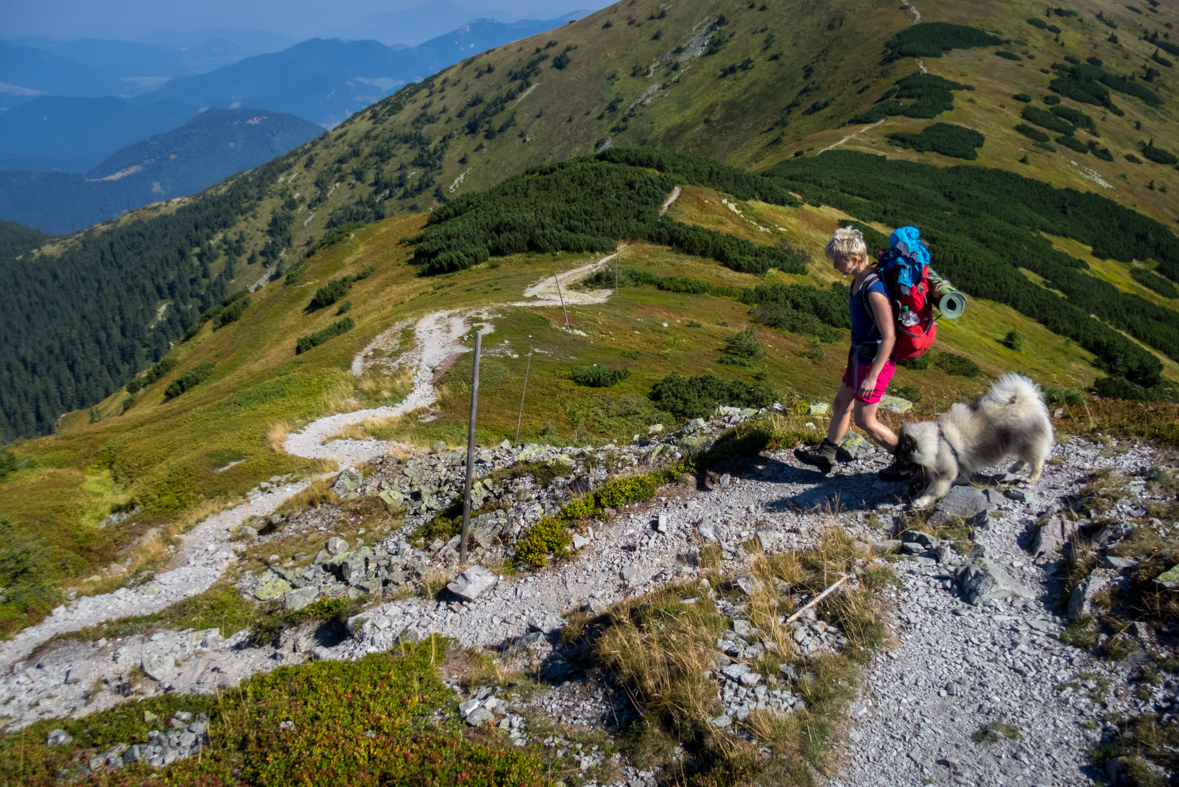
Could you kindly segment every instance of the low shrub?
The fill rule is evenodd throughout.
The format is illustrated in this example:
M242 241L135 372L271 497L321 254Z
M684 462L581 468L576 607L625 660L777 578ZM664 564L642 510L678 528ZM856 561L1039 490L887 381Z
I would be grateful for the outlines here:
M17 783L31 787L52 787L60 782L60 773L78 759L123 741L144 741L160 722L144 722L145 710L163 719L178 710L209 715L209 742L200 756L179 760L158 773L143 761L100 776L102 784L135 786L159 779L176 784L201 785L251 784L255 785L320 784L329 781L361 787L396 784L413 786L463 784L472 787L537 787L550 783L540 762L524 751L476 736L470 737L454 706L453 693L438 677L438 665L447 645L435 636L420 644L403 643L396 652L367 655L355 661L317 661L282 667L242 682L241 688L215 697L170 694L123 705L80 719L56 719L39 722L0 740L0 770ZM77 743L50 747L44 743L50 728L63 727Z
M994 52L999 57L1013 61L1023 61L1022 57L1013 52L1002 50Z
M1087 154L1089 150L1088 146L1072 136L1060 135L1055 138L1055 142L1073 150L1074 151L1081 154Z
M727 338L719 363L740 366L750 366L756 361L763 359L766 355L766 350L759 342L752 326L748 326L746 330L732 335Z
M214 362L204 362L176 378L164 391L165 400L174 399L203 382L212 374L214 367Z
M1015 131L1037 142L1048 142L1050 138L1047 134L1027 124L1020 124L1014 127Z
M1044 387L1041 392L1046 404L1053 407L1062 405L1075 406L1079 406L1084 404L1085 400L1083 393L1077 390L1054 387Z
M1017 330L1011 330L1006 335L1001 342L1005 346L1013 351L1022 353L1025 348L1025 340L1023 335Z
M296 344L296 354L301 354L322 344L330 339L342 334L355 327L354 321L348 317L336 322L327 328L312 334L299 338Z
M1029 103L1033 100L1031 96L1027 94L1021 93L1017 93L1012 96L1013 99L1024 103Z
M133 395L149 385L153 384L173 370L180 363L175 356L167 356L152 366L142 378L135 378L126 385L127 392Z
M980 367L973 361L962 356L945 352L937 353L933 363L950 375L972 378L977 377L981 372Z
M613 438L628 439L633 435L646 433L649 426L658 423L666 423L674 420L674 416L657 408L647 397L634 394L623 394L616 396L600 396L567 404L565 410L570 425L581 434L590 434Z
M244 297L235 301L221 312L214 321L214 330L218 330L240 319L246 309L250 305L250 301L248 297Z
M1031 123L1059 134L1072 135L1075 130L1073 125L1050 112L1039 109L1033 106L1025 106L1021 112L1021 118Z
M1156 147L1153 140L1148 143L1140 146L1143 157L1155 163L1171 166L1179 163L1179 158L1164 148Z
M539 568L546 565L550 554L562 552L571 542L571 537L564 522L557 519L546 517L530 528L519 540L516 545L516 561Z
M778 395L769 387L759 383L746 383L739 381L726 381L711 375L696 376L687 379L673 372L656 384L650 397L661 408L684 420L709 416L719 406L723 405L758 409L772 405Z
M1153 403L1172 403L1179 402L1179 395L1174 387L1165 384L1161 384L1151 388L1147 388L1120 377L1104 377L1095 381L1093 389L1098 395L1106 398Z
M601 388L610 387L630 377L630 371L625 368L611 369L607 367L595 365L573 368L570 375L573 382L580 386Z
M922 395L919 389L915 386L911 384L897 385L893 390L894 395L914 403L918 402L922 399Z

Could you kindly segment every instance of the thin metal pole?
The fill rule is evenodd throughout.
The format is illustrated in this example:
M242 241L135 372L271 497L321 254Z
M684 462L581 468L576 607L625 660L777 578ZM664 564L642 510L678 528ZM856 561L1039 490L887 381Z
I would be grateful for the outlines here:
M564 314L566 327L568 330L569 326L568 316L558 276L554 273L554 278L556 282L559 296Z
M473 366L467 452L462 524L460 538L460 563L467 563L467 545L469 529L471 502L471 491L473 483L473 470L479 374L479 364L481 349L481 332L477 331L475 337L474 357Z
M519 443L519 437L527 385L530 367L530 360L532 352L531 347L527 358L526 371L519 410L517 428L515 436L515 442Z

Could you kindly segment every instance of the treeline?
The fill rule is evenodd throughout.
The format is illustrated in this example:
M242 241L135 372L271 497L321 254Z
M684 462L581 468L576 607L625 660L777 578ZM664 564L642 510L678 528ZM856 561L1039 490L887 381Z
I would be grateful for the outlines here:
M891 116L901 116L923 119L931 119L942 113L954 109L953 90L974 90L974 86L955 82L930 74L917 73L901 79L881 96L873 108L852 118L848 123L874 123ZM902 100L913 100L912 104L903 104Z
M332 305L348 294L355 283L371 276L376 270L375 266L370 265L356 274L346 276L331 281L317 289L307 307L306 311L311 312Z
M890 144L920 152L935 152L946 156L974 161L977 157L977 149L985 143L984 135L972 129L954 124L934 123L917 133L897 132L886 134Z
M706 159L660 151L609 151L594 157L583 157L537 168L511 178L487 191L461 196L433 211L424 232L408 240L414 245L415 261L429 274L465 269L494 257L527 252L611 252L619 240L649 240L688 254L714 259L735 270L761 274L773 268L798 273L805 271L807 255L789 247L766 247L724 233L679 223L658 214L665 197L678 185L698 185L725 191L745 199L759 199L777 204L796 205L798 200L774 183Z
M972 27L941 22L930 22L913 25L901 31L885 44L886 52L884 64L905 57L939 57L948 51L955 49L996 46L1004 43L1002 39Z
M622 268L617 273L617 285L622 286L653 286L662 291L684 294L703 295L709 294L721 297L735 298L739 292L737 288L726 285L713 285L701 280L689 277L660 277L649 272L633 268ZM615 271L603 268L583 281L583 285L594 288L613 288L616 282Z
M1130 273L1133 280L1163 297L1170 299L1179 298L1179 290L1173 283L1149 270L1141 268L1131 268Z
M354 328L356 323L350 318L346 318L336 322L324 329L298 339L296 343L296 355L301 354L322 344L329 340Z
M0 434L6 439L50 432L60 414L94 404L118 389L147 365L161 358L201 314L224 299L232 266L213 276L207 251L220 233L224 246L230 230L242 216L259 207L269 188L288 167L297 151L236 177L225 189L212 190L169 213L160 213L147 220L127 222L90 229L63 241L54 253L30 258L30 249L45 237L0 227L0 258L0 283L6 295L4 309L0 311ZM170 302L162 318L155 320L161 301Z
M1163 101L1159 95L1135 80L1108 73L1101 66L1094 63L1080 63L1075 57L1071 65L1056 63L1050 68L1059 75L1049 83L1049 89L1079 102L1104 107L1120 117L1125 113L1114 104L1110 95L1110 89L1138 99L1153 107L1162 106Z
M179 376L171 383L167 387L164 392L165 400L171 400L185 393L203 382L210 377L215 368L213 362L204 362Z
M1054 249L1039 233L1068 237L1093 246L1095 255L1124 261L1154 259L1167 276L1179 281L1179 243L1167 227L1098 195L1059 188L1012 173L975 167L940 168L847 151L834 151L821 159L801 158L781 163L766 174L813 204L829 204L861 219L893 226L916 224L930 243L937 269L970 294L1004 303L1091 351L1107 372L1149 389L1161 380L1162 366L1157 358L1107 325L1115 326L1168 356L1179 359L1179 334L1172 310L1154 304L1083 273L1086 264ZM1064 298L1030 281L1020 270L1021 266L1045 278Z
M752 289L744 289L739 296L742 302L753 307L750 314L752 320L783 331L812 336L829 343L839 341L843 331L851 328L849 309L850 289L839 283L833 283L829 289L793 284L760 285Z

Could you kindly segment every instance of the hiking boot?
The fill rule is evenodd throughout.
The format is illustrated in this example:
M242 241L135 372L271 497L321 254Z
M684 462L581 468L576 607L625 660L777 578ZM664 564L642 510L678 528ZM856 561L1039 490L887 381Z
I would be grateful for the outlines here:
M797 459L805 464L820 468L824 472L829 472L835 463L838 448L835 444L824 438L822 442L812 449L796 449L794 453Z
M878 478L885 482L897 482L907 480L913 478L917 473L919 468L909 461L894 457L893 462L887 467L878 472Z

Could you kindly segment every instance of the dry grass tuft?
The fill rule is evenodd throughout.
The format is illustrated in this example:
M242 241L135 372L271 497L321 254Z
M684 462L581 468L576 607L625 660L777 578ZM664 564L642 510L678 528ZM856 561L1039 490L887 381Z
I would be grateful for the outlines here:
M285 453L284 443L291 430L290 425L286 423L278 423L271 426L266 433L266 441L271 450L277 453Z
M632 758L646 767L660 766L679 780L702 784L757 783L772 776L775 784L811 785L811 768L825 768L829 742L841 724L847 704L855 695L860 669L883 642L886 631L873 594L876 589L895 586L895 575L872 556L856 549L845 532L831 528L809 551L757 555L749 572L761 583L748 598L717 576L710 576L707 589L703 581L664 587L645 596L621 602L601 618L577 615L563 634L567 642L589 641L591 655L616 675L642 717L629 744ZM717 607L713 586L732 596L730 602L743 602L743 616L758 629L767 653L750 666L773 682L779 681L779 665L789 663L812 679L798 682L792 690L804 698L807 710L783 714L756 712L734 726L720 728L711 723L723 710L716 681L709 677L709 670L730 662L715 646L730 623ZM802 657L795 649L794 628L785 622L804 597L813 598L843 576L851 579L813 608L818 618L839 629L847 641L841 652ZM674 756L677 745L687 749L687 757ZM758 754L765 747L772 751L769 760Z

